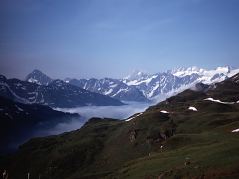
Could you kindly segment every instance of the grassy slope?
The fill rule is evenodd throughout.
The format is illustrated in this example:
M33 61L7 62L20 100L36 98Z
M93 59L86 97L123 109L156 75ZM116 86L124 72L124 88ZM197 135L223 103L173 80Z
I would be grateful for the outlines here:
M116 175L120 178L196 178L235 178L239 177L239 133L232 133L230 131L239 127L239 104L229 105L221 104L208 101L204 101L205 97L215 97L226 100L234 98L234 100L238 98L238 88L232 88L227 84L229 90L233 92L228 95L223 95L223 93L229 91L226 89L217 89L216 94L211 91L205 94L188 90L159 104L159 105L152 107L146 111L149 113L162 110L167 110L171 112L170 117L175 123L177 126L176 134L165 141L163 150L159 152L155 152L150 155L129 162L119 169ZM189 111L186 109L190 106L195 106L199 111L197 112ZM185 166L185 162L189 162L191 163Z
M239 177L239 134L230 132L231 130L237 128L239 125L238 114L236 112L237 120L228 124L224 124L220 123L220 117L214 119L210 116L198 117L195 114L193 120L191 117L186 123L180 123L180 127L178 133L166 141L162 152L153 152L150 157L146 156L136 160L131 161L118 170L117 176L120 178L143 178L151 176L152 178L156 178L162 174L165 178L175 178L181 176L187 178L207 176L209 178L216 178L216 174L223 178L228 175L232 178ZM184 163L189 160L191 164L185 166ZM229 121L234 117L226 119ZM207 130L202 130L203 128L207 128ZM207 122L206 120L210 120L211 122ZM214 123L213 126L209 123ZM203 118L205 121L201 122ZM193 129L198 128L197 131Z

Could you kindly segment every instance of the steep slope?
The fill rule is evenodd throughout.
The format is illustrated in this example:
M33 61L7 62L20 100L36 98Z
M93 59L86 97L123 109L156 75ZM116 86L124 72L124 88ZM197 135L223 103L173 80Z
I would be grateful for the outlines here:
M125 81L126 83L136 87L141 91L145 94L144 95L148 97L149 99L157 96L161 94L165 94L172 93L172 94L177 91L182 90L186 88L191 85L195 84L196 80L198 79L198 75L196 74L188 75L181 78L180 78L169 73L159 73L152 76L152 77L142 81L138 81L133 83L132 81Z
M39 85L35 83L31 83L26 81L22 81L17 79L7 79L3 76L0 76L0 96L2 96L19 102L26 103L30 103L28 104L34 103L46 105L53 107L69 108L70 107L84 106L91 105L106 106L113 105L111 106L123 105L123 103L115 99L102 95L88 91L60 80L54 80L46 86L44 85Z
M100 80L92 78L93 79L84 79L76 80L78 79L73 79L69 81L70 84L78 86L86 90L87 90L109 96L119 100L126 101L133 101L144 102L148 101L147 99L140 90L133 86L129 86L119 80L115 79L108 78L100 79Z
M82 178L239 178L239 157L238 153L239 147L239 140L237 132L231 132L239 128L239 105L237 102L239 98L239 91L238 84L239 74L231 78L202 90L187 90L160 103L151 107L144 112L133 116L125 121L121 121L110 119L103 119L93 118L80 129L76 131L60 135L43 138L33 139L22 146L16 155L11 158L5 158L1 163L1 167L8 167L9 173L12 177L24 178L26 173L30 172L32 177L37 177L40 175L46 178L65 178L69 179ZM232 100L232 96L236 97L232 104L225 100ZM233 95L230 94L233 86ZM24 161L26 165L21 165ZM207 100L211 98L216 100Z
M39 70L36 69L34 70L29 74L26 76L25 80L29 82L35 83L41 85L47 85L54 80L52 80L52 79L43 73Z
M6 98L0 97L0 124L1 122L0 129L0 153L11 150L12 149L16 149L17 144L19 144L27 139L31 138L38 130L42 130L42 131L47 129L52 128L57 124L61 122L65 122L69 121L75 118L79 118L79 114L73 114L56 111L49 107L35 104L31 105L24 104L20 103L17 103Z

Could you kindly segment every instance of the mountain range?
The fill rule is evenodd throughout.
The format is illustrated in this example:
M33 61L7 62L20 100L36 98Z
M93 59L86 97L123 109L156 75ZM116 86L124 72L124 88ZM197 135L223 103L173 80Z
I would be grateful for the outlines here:
M0 74L0 96L6 97L15 101L27 104L31 104L35 103L38 104L47 105L51 107L68 108L91 105L100 106L114 106L123 105L123 103L116 99L107 96L92 92L86 90L57 79L56 80L52 80L41 72L37 70L34 70L33 73L28 75L27 81L23 81L18 79L8 79L4 76Z
M76 86L80 87L87 90L105 95L109 96L116 99L123 101L130 101L145 102L149 101L141 91L135 86L130 86L121 81L121 80L109 78L99 79L91 78L93 79L79 79L81 80L73 79L69 80L69 83Z
M166 72L157 73L152 75L137 71L126 77L121 79L106 78L100 79L90 78L92 79L72 79L68 78L65 80L53 79L38 70L35 70L26 76L25 81L23 81L16 79L7 79L3 76L0 76L0 87L1 95L19 102L44 104L53 107L62 107L66 108L73 107L91 105L122 105L122 101L133 101L142 102L157 101L176 94L188 88L193 87L198 83L211 84L224 80L236 74L239 70L228 66L223 67L218 67L214 70L210 70L194 67L173 69Z
M59 179L94 178L204 178L239 178L239 157L238 153L239 147L239 73L222 81L209 85L201 83L196 85L194 88L188 89L157 104L148 108L146 111L132 116L125 120L93 118L88 121L81 129L59 135L33 139L22 145L16 154L0 159L0 167L4 168L8 168L9 174L12 178L26 178L28 172L34 178L55 178ZM183 75L178 71L174 73Z
M193 86L198 83L210 84L222 81L229 77L230 77L239 72L239 70L228 66L223 67L218 67L213 70L208 70L196 67L182 68L175 69L164 72L153 74L149 74L138 71L133 72L132 74L122 79L113 79L109 78L99 79L69 79L65 80L71 84L72 84L80 87L84 89L106 95L120 100L129 101L147 101L156 99L166 96L168 97L184 90Z
M234 75L239 72L239 69L235 69L228 66L223 67L218 67L213 70L208 70L196 67L182 68L175 69L167 71L168 72L158 73L151 75L140 72L137 71L123 79L123 82L130 86L135 86L149 99L151 99L161 95L165 95L169 94L169 96L177 93L185 89L192 87L198 83L210 84L222 81L229 77Z
M94 78L88 79L83 79L67 78L63 81L70 84L92 92L97 93L111 97L121 101L134 101L141 102L158 101L161 99L165 99L165 97L169 97L178 93L188 88L193 87L198 83L210 84L222 81L234 75L239 72L239 68L234 68L227 66L223 67L218 67L212 70L208 70L196 67L183 68L183 67L178 68L164 72L157 73L153 74L149 74L138 71L135 71L131 74L124 78L120 79L107 78L99 79ZM54 80L38 70L34 70L33 72L28 75L25 80L29 82L38 83L36 84L46 85L50 84Z

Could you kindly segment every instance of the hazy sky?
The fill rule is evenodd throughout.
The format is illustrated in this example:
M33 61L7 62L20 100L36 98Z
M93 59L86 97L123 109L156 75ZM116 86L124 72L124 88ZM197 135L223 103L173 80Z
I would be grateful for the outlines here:
M80 78L97 77L122 77L137 69L153 73L181 66L197 66L207 68L212 68L217 66L228 65L239 67L239 0L234 0L0 0L0 72L6 76L23 78L29 72L36 68L41 70L54 78L75 77Z

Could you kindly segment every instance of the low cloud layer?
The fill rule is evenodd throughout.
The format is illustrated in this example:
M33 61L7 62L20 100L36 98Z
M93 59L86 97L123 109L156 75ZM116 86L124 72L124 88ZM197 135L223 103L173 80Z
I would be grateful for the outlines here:
M27 142L30 138L61 134L62 133L71 131L76 130L82 127L88 119L93 118L91 117L112 118L122 120L126 119L136 113L142 112L150 106L150 104L146 103L129 103L128 105L120 106L90 106L74 108L62 109L57 108L56 110L73 113L79 113L81 117L71 119L71 120L67 119L63 122L57 123L59 124L43 123L39 124L34 131L35 132L29 135L27 135L20 140L17 140L13 142L10 146L11 150L15 150L20 144Z
M56 108L56 110L65 112L76 113L80 114L81 118L75 118L70 121L63 122L58 124L52 128L50 129L37 131L34 136L44 136L60 134L60 133L67 132L81 128L87 120L93 117L108 118L112 118L122 120L126 119L136 113L145 111L149 106L149 104L147 103L141 103L131 102L133 103L128 103L128 105L120 106L89 106L74 108Z
M74 108L57 108L57 110L67 112L73 113L77 113L81 115L84 120L86 120L93 117L110 118L121 119L119 120L125 119L136 113L141 112L143 112L147 107L148 109L149 105L148 103L137 103L133 102L135 103L129 103L128 105L120 106L89 106Z

